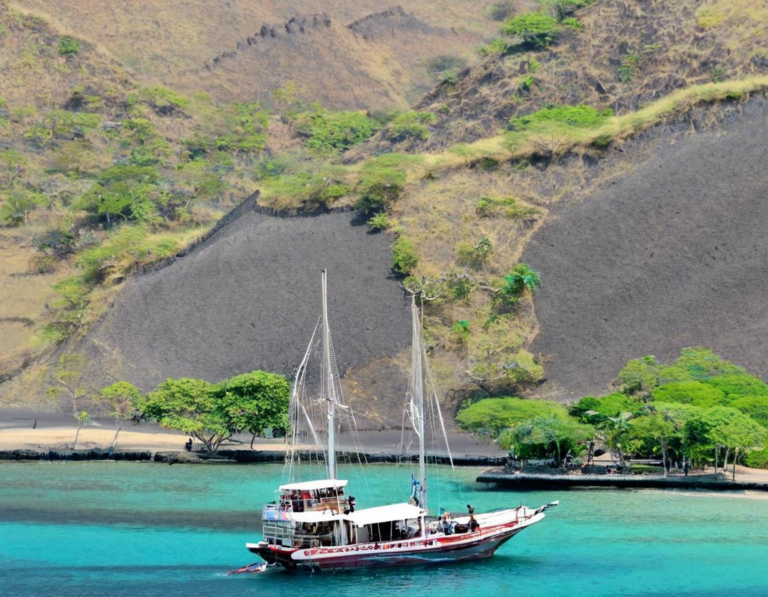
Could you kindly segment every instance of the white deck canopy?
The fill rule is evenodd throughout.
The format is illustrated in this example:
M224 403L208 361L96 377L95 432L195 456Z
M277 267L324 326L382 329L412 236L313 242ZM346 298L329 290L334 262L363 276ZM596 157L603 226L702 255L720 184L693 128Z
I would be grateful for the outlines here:
M357 526L361 527L366 525L387 522L399 521L418 518L423 516L427 513L419 507L408 503L396 504L359 510L348 515L347 519Z
M348 482L347 480L334 480L329 479L325 480L319 480L281 485L278 490L285 491L309 491L333 488L342 488L346 486Z

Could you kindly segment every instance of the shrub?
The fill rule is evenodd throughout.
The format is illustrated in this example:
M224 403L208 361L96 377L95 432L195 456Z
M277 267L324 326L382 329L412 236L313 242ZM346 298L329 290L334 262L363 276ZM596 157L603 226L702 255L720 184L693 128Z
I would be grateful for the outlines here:
M37 254L30 258L29 263L29 269L32 273L41 274L50 274L56 271L57 260L54 256L42 254Z
M100 173L96 183L90 190L75 202L75 208L84 210L104 218L109 225L114 218L131 219L137 221L150 221L155 217L157 208L155 191L158 174L155 168L127 165L111 167Z
M306 139L307 148L317 155L328 156L337 155L344 152L353 146L370 138L379 128L378 122L361 112L331 112L318 107L314 112L297 115L294 120L297 132Z
M465 320L461 320L454 323L451 329L451 333L453 337L457 342L462 343L466 342L469 337L470 331L470 326L469 322Z
M424 140L429 139L429 130L427 125L433 124L436 119L435 115L429 112L408 111L400 114L392 121L389 131L392 141L401 141L409 139Z
M79 41L69 36L62 36L59 40L58 49L58 53L63 56L74 55L78 53L80 48Z
M475 284L471 277L466 273L460 273L454 270L449 272L446 281L446 287L449 294L454 300L461 300L465 299L469 296L475 285Z
M465 265L474 267L478 267L486 263L493 252L493 247L491 242L487 237L483 237L473 244L466 242L457 243L456 248L457 260L460 265Z
M398 199L403 189L398 185L388 185L381 183L374 183L365 190L358 200L356 206L358 210L365 214L375 214L384 210L392 203Z
M444 81L447 73L451 73L455 76L455 71L463 69L466 65L466 61L464 58L447 55L442 55L429 59L426 63L426 67L428 72Z
M510 128L517 131L538 130L544 129L552 125L562 125L577 128L592 128L602 124L614 114L610 108L600 111L588 105L580 104L576 106L550 106L525 116L510 119Z
M631 81L635 74L635 72L639 58L636 54L627 54L622 61L618 69L619 80L623 83L627 83Z
M580 31L583 29L583 25L576 18L570 17L561 21L562 26L575 31Z
M587 6L593 3L595 0L553 0L551 3L552 12L559 22L563 22L574 14L579 9Z
M479 217L495 217L500 216L512 219L523 218L538 213L538 209L522 205L516 198L512 197L495 198L486 196L481 198L476 205L476 212Z
M499 291L497 295L497 300L504 306L510 307L516 304L526 291L534 291L541 283L541 277L539 273L532 269L526 263L520 263L503 279L504 285Z
M181 248L178 239L168 234L151 234L147 226L142 224L127 224L114 231L104 243L86 249L77 257L76 266L84 270L82 280L88 284L100 283L110 278L119 278L139 266L171 257Z
M400 237L392 244L393 264L393 269L400 274L408 275L415 268L418 263L419 259L411 242L404 237Z
M476 47L476 52L482 57L501 56L509 50L510 44L506 41L500 38L496 38L487 44Z
M522 38L526 44L530 45L536 48L543 48L548 46L555 41L559 30L559 24L557 18L541 12L528 12L517 16L505 22L501 30L503 34Z
M376 214L367 221L369 228L373 231L380 231L384 230L388 227L390 223L388 215L382 212Z
M160 86L142 88L138 92L130 94L126 99L126 103L129 108L140 103L144 104L148 106L159 115L163 116L172 115L176 113L182 112L189 106L190 102L187 98L167 88Z

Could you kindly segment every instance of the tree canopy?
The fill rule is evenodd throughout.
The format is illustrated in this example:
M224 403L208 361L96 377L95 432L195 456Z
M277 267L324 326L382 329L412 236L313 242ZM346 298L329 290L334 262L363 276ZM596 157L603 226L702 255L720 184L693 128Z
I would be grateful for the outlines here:
M206 381L197 379L168 379L138 401L138 407L147 417L158 421L162 426L189 433L201 441L211 453L215 453L224 442L240 431L248 431L255 434L271 426L285 429L290 395L290 384L285 377L260 371L254 371L214 385Z
M736 463L741 455L748 464L768 466L768 385L742 368L727 361L705 348L694 347L682 350L680 356L671 363L663 363L650 356L630 361L620 372L616 384L621 390L601 397L586 396L567 409L560 403L514 398L488 398L472 403L458 413L457 420L462 429L494 438L505 448L512 448L517 456L523 458L554 456L559 462L567 449L577 456L587 439L595 439L613 452L620 463L629 455L661 456L663 465L688 461L695 465L716 464Z
M505 397L507 398L490 398L477 401L459 412L456 419L463 429L476 433L497 437L503 430L537 417L567 417L567 411L564 405L555 402L527 400L520 398Z

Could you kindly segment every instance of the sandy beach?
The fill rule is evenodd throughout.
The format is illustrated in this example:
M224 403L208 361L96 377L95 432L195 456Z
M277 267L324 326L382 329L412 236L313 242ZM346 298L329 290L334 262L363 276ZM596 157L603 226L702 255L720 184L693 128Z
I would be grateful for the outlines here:
M55 413L43 413L24 410L5 409L0 411L0 451L24 449L39 450L71 450L78 428L72 416ZM125 424L119 434L116 449L123 451L183 451L188 436L180 432L165 429L153 423L143 422L139 425ZM410 431L392 430L367 430L359 432L358 446L368 453L400 454L402 450L401 442L405 444L406 452L412 454L417 447ZM96 419L81 429L77 446L78 450L107 449L111 446L115 433L114 422L108 419ZM454 456L503 456L507 453L494 444L480 441L468 433L448 432L451 451ZM257 438L253 450L285 450L289 445L282 439ZM220 448L238 450L249 449L251 438L250 434L238 434ZM339 440L339 449L355 452L355 441L347 434L342 434ZM427 447L430 454L445 455L447 450L441 440ZM202 448L202 444L196 440L192 449Z

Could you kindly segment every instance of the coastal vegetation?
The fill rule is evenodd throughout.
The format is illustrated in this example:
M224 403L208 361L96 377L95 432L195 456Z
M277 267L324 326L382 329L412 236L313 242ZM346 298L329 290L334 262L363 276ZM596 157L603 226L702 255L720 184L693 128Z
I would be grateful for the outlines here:
M136 399L135 405L140 414L149 419L156 420L164 427L179 430L189 434L201 441L209 452L215 453L223 443L239 432L249 432L254 439L268 428L284 433L288 428L288 409L290 394L290 384L285 377L260 371L240 375L216 384L197 379L169 379L162 383L153 391Z
M584 454L591 439L611 452L618 465L624 466L630 457L660 458L663 472L686 461L697 467L708 465L725 472L730 464L734 476L736 464L741 461L750 466L764 466L768 435L765 414L768 404L768 385L742 368L721 358L708 349L696 347L684 349L676 360L670 363L661 363L651 356L630 361L620 372L615 383L618 391L603 396L582 398L568 408L558 403L510 398L485 398L469 404L458 413L457 420L462 429L494 439L504 448L509 448L519 458L553 458L559 467L562 462L564 446L575 457Z

